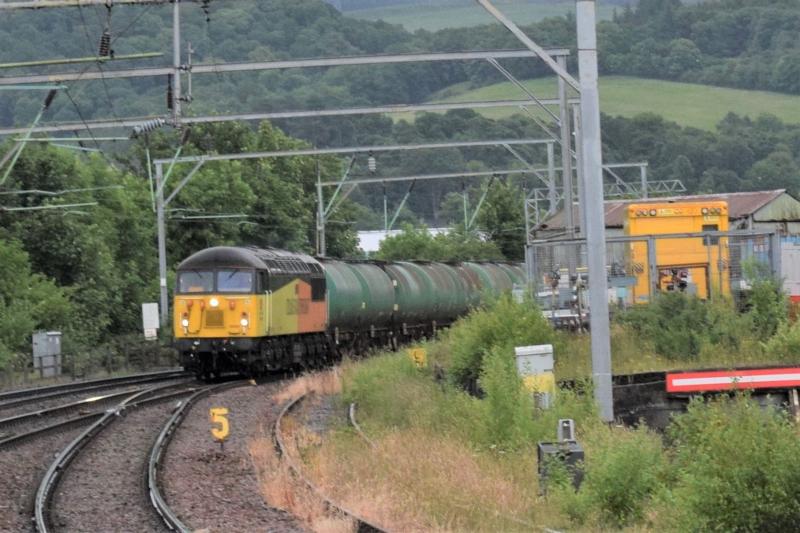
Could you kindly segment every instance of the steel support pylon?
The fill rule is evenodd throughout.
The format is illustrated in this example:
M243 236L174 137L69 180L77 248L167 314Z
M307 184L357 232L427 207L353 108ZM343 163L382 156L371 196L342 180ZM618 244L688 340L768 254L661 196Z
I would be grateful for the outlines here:
M592 365L595 398L599 406L601 418L609 423L614 420L608 297L608 287L606 271L606 244L604 211L602 155L599 102L596 27L596 4L594 0L577 0L576 9L581 109L582 165L586 203L585 209L587 254L588 258Z

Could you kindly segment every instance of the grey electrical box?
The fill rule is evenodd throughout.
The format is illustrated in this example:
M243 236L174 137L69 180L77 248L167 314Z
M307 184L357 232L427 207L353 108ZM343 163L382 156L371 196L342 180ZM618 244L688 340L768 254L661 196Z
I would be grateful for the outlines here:
M33 334L33 361L34 369L38 371L41 377L52 377L61 375L62 358L61 351L61 332L57 331L40 331Z
M545 494L548 480L550 476L548 471L552 466L562 464L565 468L568 476L572 479L572 483L575 489L579 489L583 479L583 473L584 451L582 447L575 439L574 421L570 419L559 419L557 430L559 442L539 442L537 448L538 470L540 482L540 491Z
M575 427L574 420L570 419L559 419L558 424L557 435L558 442L575 441Z

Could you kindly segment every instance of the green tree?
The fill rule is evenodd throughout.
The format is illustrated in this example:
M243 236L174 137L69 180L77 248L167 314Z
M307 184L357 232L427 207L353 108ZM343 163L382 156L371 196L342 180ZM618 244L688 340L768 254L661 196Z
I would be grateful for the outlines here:
M666 59L666 64L667 72L671 78L677 79L685 72L697 69L700 66L702 54L695 44L689 39L681 38L670 41L668 48L668 55Z
M486 232L490 240L497 245L503 255L510 260L521 260L524 256L525 235L524 208L519 189L505 182L497 182L492 185L487 196L486 201L478 217L480 229Z
M28 255L23 249L19 242L0 239L0 368L5 368L11 361L15 354L29 354L31 349L31 334L38 329L63 329L67 326L72 310L65 292L43 276L32 272Z
M794 51L781 56L775 65L772 78L772 84L775 89L786 92L792 93L796 93L800 92L800 52Z
M764 159L755 163L746 175L749 181L748 187L764 190L769 189L786 188L796 195L800 190L800 170L791 153L784 150L776 150Z
M466 233L459 229L445 234L432 235L425 226L416 227L409 225L405 225L402 232L396 235L387 237L381 243L377 258L384 260L417 260L440 261L491 260L503 259L502 254L494 243L483 241L474 235Z

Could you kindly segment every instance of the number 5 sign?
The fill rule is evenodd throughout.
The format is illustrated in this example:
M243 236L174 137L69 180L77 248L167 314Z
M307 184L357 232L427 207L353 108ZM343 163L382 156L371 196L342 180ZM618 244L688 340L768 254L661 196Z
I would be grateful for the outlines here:
M228 437L230 429L229 421L227 417L229 410L223 407L215 407L210 409L209 413L210 415L210 420L212 424L211 433L214 439L221 442L225 440Z

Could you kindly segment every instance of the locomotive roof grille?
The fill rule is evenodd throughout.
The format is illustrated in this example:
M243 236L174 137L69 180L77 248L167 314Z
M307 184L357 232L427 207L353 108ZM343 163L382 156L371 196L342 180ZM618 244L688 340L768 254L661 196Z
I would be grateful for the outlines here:
M308 274L322 271L316 260L309 256L276 249L267 249L252 247L243 247L221 246L202 250L192 255L179 264L178 270L191 270L215 268L251 268L266 270L275 275Z

